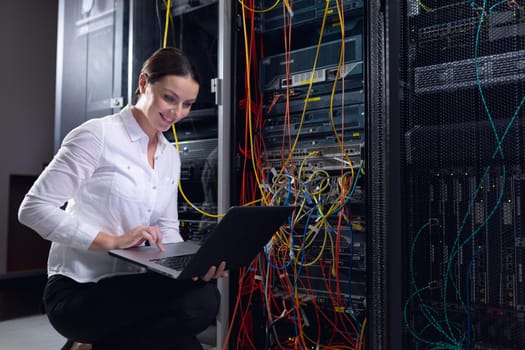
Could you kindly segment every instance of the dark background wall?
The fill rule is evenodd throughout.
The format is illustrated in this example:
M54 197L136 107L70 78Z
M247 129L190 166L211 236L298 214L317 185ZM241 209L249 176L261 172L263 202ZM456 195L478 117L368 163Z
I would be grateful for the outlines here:
M7 271L7 251L8 243L10 178L14 175L38 175L53 154L56 53L57 27L58 0L0 0L0 120L1 124L0 131L0 275ZM22 250L16 254L25 254Z

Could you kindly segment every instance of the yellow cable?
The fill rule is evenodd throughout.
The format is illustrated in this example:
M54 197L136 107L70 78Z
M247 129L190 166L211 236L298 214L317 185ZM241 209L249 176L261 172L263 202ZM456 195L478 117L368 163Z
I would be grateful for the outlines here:
M212 218L219 218L224 216L224 214L217 214L209 213L201 209L196 206L188 199L183 190L181 183L181 181L180 180L178 184L179 192L185 201L195 210L201 214Z
M307 180L308 183L310 180L314 180L313 178L314 176L325 175L325 177L324 178L320 180L318 187L316 191L311 192L312 195L319 195L323 193L326 188L328 188L329 184L329 180L330 176L326 170L318 168L314 170Z
M364 336L366 324L367 322L367 318L365 318L361 327L361 329L359 339L358 346L357 350L361 350L362 348Z
M337 83L341 74L341 67L345 68L344 67L345 41L344 18L338 1L337 3L337 7L340 25L341 25L341 49L340 54L339 61L334 82L332 89L330 103L330 115L332 128L337 141L341 148L342 157L348 162L350 170L352 173L352 178L354 178L354 174L353 163L351 159L345 151L343 139L340 138L334 123L333 114L333 101L335 93L337 87ZM341 76L342 90L342 107L341 107L343 118L342 117L341 130L344 138L344 78L345 77ZM342 201L346 196L344 191L341 196Z
M192 203L187 197L184 192L181 184L181 180L179 180L178 185L179 192L185 201L195 210L201 214L212 218L219 218L223 216L225 215L223 214L215 214L209 213L199 208ZM177 151L181 151L179 149L179 144L177 135L175 127L175 124L172 124L171 127L173 135L175 140L175 144Z
M431 12L432 10L431 8L425 5L420 1L416 0L416 3L422 8L428 12Z
M262 202L263 199L261 198L257 198L259 199L256 199L247 203L244 203L243 206L250 206L255 204L258 203Z
M165 48L167 44L168 29L169 27L168 22L169 22L171 6L171 0L167 0L166 11L165 24L165 28L163 42L163 48Z
M272 10L279 4L280 0L276 0L275 3L268 8L266 9L260 9L262 10L254 9L249 7L244 4L244 1L240 0L237 1L242 5L242 7L252 12L257 13L261 13L268 12Z
M320 248L317 256L310 261L308 262L302 262L301 265L305 267L309 267L312 266L318 262L322 256L326 246L327 240L328 237L332 243L332 239L330 233L325 229L324 231L323 242ZM305 249L315 242L314 241L313 238L311 242L312 243L310 243L302 249Z
M167 18L169 15L169 22L172 29L173 35L173 47L177 47L176 44L175 27L174 23L173 14L172 13L167 11L166 16ZM168 29L167 27L168 21L166 17L165 27L165 31L163 41L163 47L167 47L167 39ZM168 0L163 0L164 7L165 5L167 9L171 7L170 6L167 1ZM181 24L182 26L182 22L181 20ZM182 41L179 42L182 43Z

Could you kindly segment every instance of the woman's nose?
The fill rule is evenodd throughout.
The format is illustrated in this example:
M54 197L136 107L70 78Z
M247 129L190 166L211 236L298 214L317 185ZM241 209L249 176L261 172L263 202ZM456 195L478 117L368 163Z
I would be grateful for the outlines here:
M177 104L173 106L170 111L172 115L176 118L180 117L180 114L182 109L181 104Z

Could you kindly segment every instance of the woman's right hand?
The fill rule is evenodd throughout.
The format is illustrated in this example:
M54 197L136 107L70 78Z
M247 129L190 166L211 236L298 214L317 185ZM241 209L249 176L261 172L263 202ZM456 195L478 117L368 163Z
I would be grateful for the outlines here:
M162 252L164 249L162 242L162 234L157 226L139 226L118 236L111 235L104 232L99 232L88 249L96 251L108 251L114 249L124 249L140 245L147 240L153 245L154 243Z

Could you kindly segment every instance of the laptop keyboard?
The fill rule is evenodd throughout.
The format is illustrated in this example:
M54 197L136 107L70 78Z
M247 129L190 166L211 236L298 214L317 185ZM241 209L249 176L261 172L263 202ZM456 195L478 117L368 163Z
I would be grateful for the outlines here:
M193 255L194 254L188 254L190 255L185 255L166 257L165 258L153 259L151 261L163 266L171 268L175 270L183 270L183 269L187 264L190 260Z

